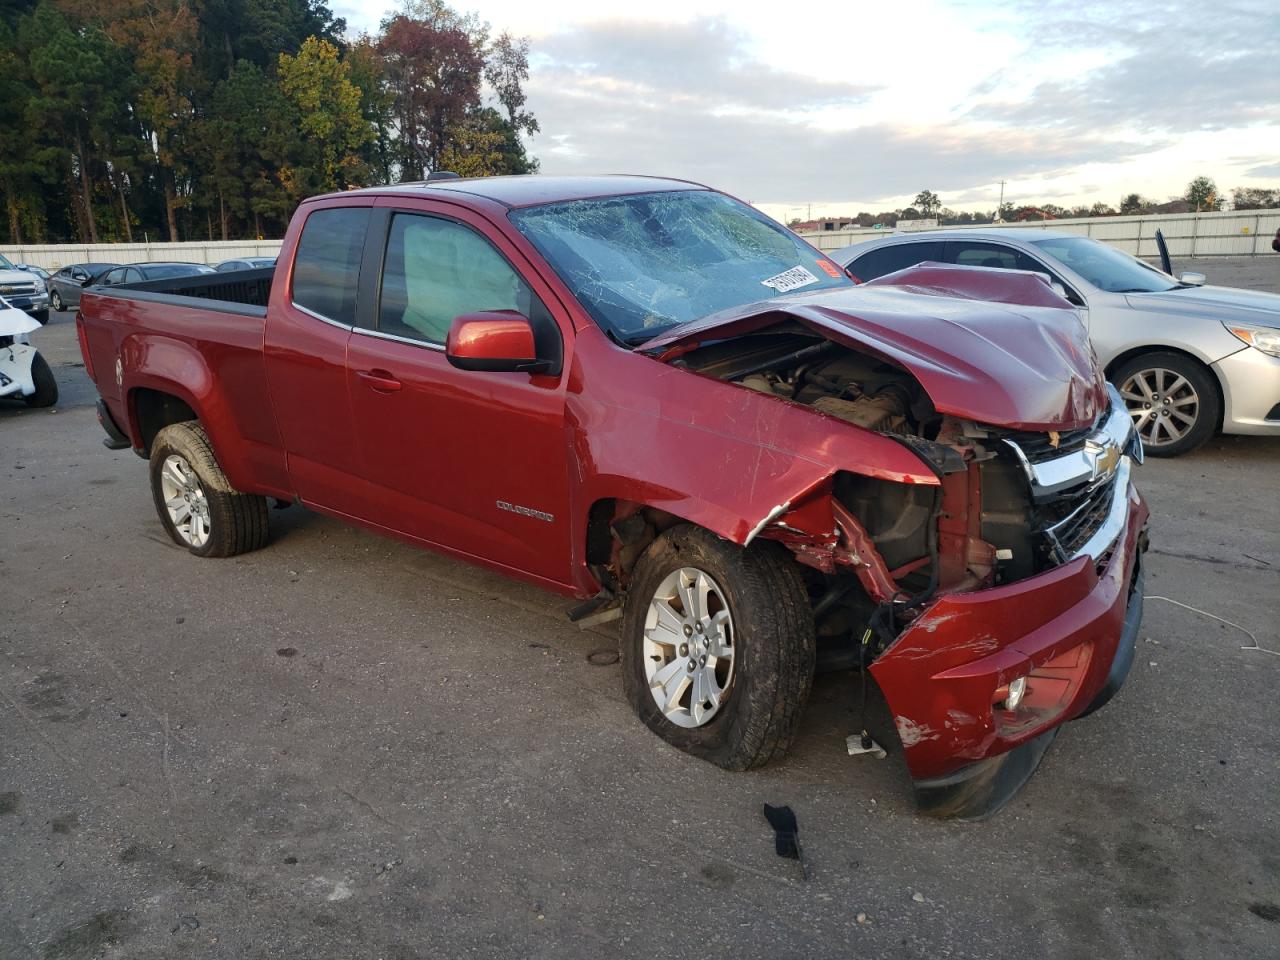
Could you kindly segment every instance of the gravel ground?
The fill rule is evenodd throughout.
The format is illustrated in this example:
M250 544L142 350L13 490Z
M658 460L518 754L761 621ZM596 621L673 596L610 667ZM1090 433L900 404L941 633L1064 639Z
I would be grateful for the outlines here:
M640 727L623 699L617 666L593 667L586 655L615 641L567 625L561 599L294 508L274 514L271 546L235 560L198 560L168 543L152 510L143 461L103 449L68 316L34 336L59 374L64 402L52 412L0 404L0 958L643 957L683 954L747 957L1274 957L1280 954L1280 744L1275 736L1280 657L1251 649L1239 630L1163 601L1149 600L1134 674L1111 706L1065 730L1024 792L987 824L936 823L914 813L906 772L879 704L874 721L893 750L885 761L845 756L856 687L849 674L820 677L794 754L764 771L731 775L672 750ZM1147 590L1232 620L1280 651L1280 508L1275 501L1280 439L1221 438L1180 461L1150 461L1137 475L1153 509ZM775 855L761 803L789 803L797 813L811 879Z

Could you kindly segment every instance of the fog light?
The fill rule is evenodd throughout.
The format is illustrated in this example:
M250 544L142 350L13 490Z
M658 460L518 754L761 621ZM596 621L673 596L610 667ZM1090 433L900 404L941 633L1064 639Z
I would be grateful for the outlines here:
M1027 682L1027 678L1024 676L1011 681L1008 686L1008 692L1004 702L1005 709L1011 711L1016 710L1026 692Z

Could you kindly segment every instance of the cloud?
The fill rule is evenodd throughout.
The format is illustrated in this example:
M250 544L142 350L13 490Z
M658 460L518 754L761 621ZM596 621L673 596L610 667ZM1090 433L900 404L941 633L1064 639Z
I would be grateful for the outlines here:
M537 47L540 71L553 75L557 84L584 84L605 88L618 95L686 110L773 110L803 112L822 107L861 105L879 86L821 80L776 68L750 55L747 37L722 17L705 17L682 23L610 20L578 25L544 38Z
M1246 177L1258 179L1267 179L1280 178L1280 162L1255 166L1249 169L1245 173Z
M682 24L648 24L613 20L588 24L542 38L528 89L530 105L544 129L558 134L534 143L545 173L634 172L697 179L754 201L790 203L821 199L877 199L916 192L924 185L939 191L969 189L1008 176L1055 175L1088 161L1122 160L1149 146L1119 140L1012 129L995 131L964 125L922 132L905 122L885 120L840 129L814 114L815 108L863 104L876 88L857 84L828 82L775 68L750 56L745 39L720 19L701 19Z
M1038 84L1030 95L1013 102L999 99L999 84L987 83L974 93L992 98L968 111L969 118L1081 134L1105 134L1110 132L1169 133L1232 129L1261 124L1274 124L1280 95L1280 73L1270 67L1280 32L1280 10L1273 3L1239 2L1215 6L1211 12L1198 0L1154 5L1121 0L1098 4L1038 1L1021 7L1025 40L1034 50L1114 48L1116 57L1102 67Z

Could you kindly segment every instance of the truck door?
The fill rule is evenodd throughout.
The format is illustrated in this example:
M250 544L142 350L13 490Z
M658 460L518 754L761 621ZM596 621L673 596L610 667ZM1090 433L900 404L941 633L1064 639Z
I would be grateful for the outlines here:
M364 478L376 492L373 522L470 557L561 585L570 580L569 443L564 423L564 375L465 371L450 366L443 347L453 317L478 310L518 310L544 334L563 338L570 325L559 304L519 253L477 214L450 205L423 201L412 208L378 209L385 241L374 308L355 327L347 350L349 389Z
M354 513L359 494L359 462L346 383L346 348L357 313L360 269L372 207L317 205L305 218L292 260L284 250L280 262L291 264L287 277L277 273L266 325L264 354L271 400L287 456L288 473L295 492L305 503L344 513Z

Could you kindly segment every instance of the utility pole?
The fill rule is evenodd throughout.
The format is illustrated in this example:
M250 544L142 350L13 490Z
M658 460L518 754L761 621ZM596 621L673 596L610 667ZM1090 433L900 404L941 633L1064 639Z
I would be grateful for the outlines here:
M1002 223L1003 202L1004 188L1007 181L1004 180L999 181L1000 189L1000 197L995 220Z

